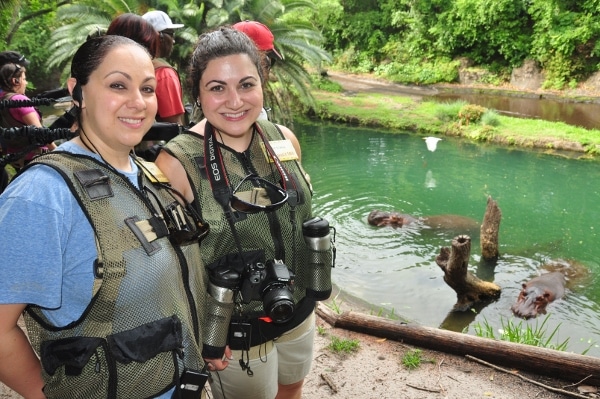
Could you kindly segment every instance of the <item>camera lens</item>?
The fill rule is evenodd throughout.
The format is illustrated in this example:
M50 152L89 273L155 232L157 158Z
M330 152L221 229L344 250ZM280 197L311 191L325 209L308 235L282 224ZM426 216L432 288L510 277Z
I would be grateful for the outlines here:
M291 319L293 315L295 306L291 293L287 286L275 283L266 288L263 294L263 305L266 312L274 323L284 323Z

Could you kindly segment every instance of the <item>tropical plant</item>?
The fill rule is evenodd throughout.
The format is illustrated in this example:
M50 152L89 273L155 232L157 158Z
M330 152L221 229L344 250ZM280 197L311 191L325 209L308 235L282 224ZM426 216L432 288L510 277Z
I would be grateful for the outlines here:
M299 15L309 9L314 9L314 4L311 0L300 1L284 0L281 7L274 7L268 4L255 19L270 27L275 37L275 44L285 60L276 64L270 73L275 77L275 82L269 82L266 94L266 101L273 109L272 116L274 120L290 124L292 112L290 106L293 102L293 97L297 97L306 104L314 105L314 100L310 91L311 79L307 66L315 70L320 70L323 63L331 61L331 57L322 47L323 40L321 35L312 24L294 16ZM257 0L256 3L270 3L264 0ZM260 18L266 18L262 22Z
M57 10L57 19L62 25L52 33L48 45L53 55L48 61L48 68L63 68L63 78L66 78L70 65L70 61L76 50L90 35L99 34L105 31L113 18L120 14L130 12L136 13L143 11L137 0L110 1L102 1L84 0L69 4Z

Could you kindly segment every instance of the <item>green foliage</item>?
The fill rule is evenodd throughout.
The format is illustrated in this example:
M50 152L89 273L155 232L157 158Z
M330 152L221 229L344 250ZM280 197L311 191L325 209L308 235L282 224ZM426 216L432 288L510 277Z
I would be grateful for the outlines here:
M531 54L533 58L540 62L547 72L547 81L544 87L561 89L570 82L571 78L582 78L596 70L596 66L600 60L600 49L599 45L600 33L599 12L596 2L571 3L567 2L550 2L542 0L532 0L528 9L529 14L534 23Z
M519 65L529 53L532 28L523 2L517 2L513 0L461 0L449 2L449 6L439 13L439 17L431 27L431 31L437 36L436 46L447 49L452 57L464 56L474 60L476 64L488 64L498 59L502 59L507 65Z
M357 73L367 73L372 72L375 67L373 59L365 52L359 51L355 47L351 46L341 53L337 53L335 59L336 57L335 67L347 71Z
M522 65L524 59L533 59L543 67L546 74L545 89L573 88L597 70L600 63L600 12L597 1L431 0L418 1L410 0L211 0L196 2L180 0L127 0L113 1L77 0L65 2L50 0L6 1L0 12L0 50L10 47L26 54L33 64L27 75L36 87L52 82L55 88L66 78L70 60L75 50L90 32L106 27L115 15L125 12L143 13L155 7L164 11L186 26L177 33L177 44L170 60L184 76L198 34L223 24L252 19L265 23L274 32L276 45L287 60L275 66L273 73L280 86L268 84L265 100L275 112L275 119L283 122L290 117L290 101L296 96L311 106L315 105L308 89L310 81L306 66L320 70L333 60L329 53L335 54L335 67L351 72L371 72L397 82L413 84L427 84L456 81L458 74L457 58L466 56L478 67L491 72L483 77L481 83L498 84L507 81L511 68Z
M413 61L406 63L393 61L387 64L382 64L375 68L375 72L379 75L398 83L427 85L444 82L448 83L457 81L458 77L458 71L459 61L452 61L440 59L433 62L426 62Z
M312 75L311 78L312 86L317 89L336 93L342 92L343 90L342 86L338 83L320 75Z
M493 126L487 125L483 125L473 129L469 131L466 135L473 140L478 141L490 141L490 142L494 139L495 135L495 130Z
M314 14L313 20L325 37L325 47L334 53L337 67L354 72L375 72L380 75L404 83L426 84L456 81L457 74L455 65L441 66L464 56L491 73L486 75L481 83L498 84L507 81L511 69L521 65L526 58L538 61L546 70L548 78L545 87L552 88L574 87L600 66L600 10L595 2L559 2L543 0L516 1L512 0L432 0L415 2L408 0L384 0L361 3L337 0L327 0L317 8L323 15Z
M327 346L330 350L336 353L352 353L358 351L360 347L360 342L356 339L344 339L334 336L331 337L331 343Z
M467 125L479 122L482 116L486 112L486 108L478 105L471 104L467 104L459 110L458 117L462 124Z
M456 120L459 113L462 108L468 104L466 101L455 101L450 103L442 103L436 106L434 114L435 114L435 117L444 122L448 122Z

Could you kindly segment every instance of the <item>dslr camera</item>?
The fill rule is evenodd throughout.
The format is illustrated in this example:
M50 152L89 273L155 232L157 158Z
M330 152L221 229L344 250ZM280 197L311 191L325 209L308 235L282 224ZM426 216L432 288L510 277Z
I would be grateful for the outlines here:
M253 300L262 300L264 309L268 316L276 323L282 323L286 322L292 318L295 307L292 293L294 289L294 273L280 260L268 260L265 264L257 262L253 264L248 264L241 275L240 294L244 303L248 303Z

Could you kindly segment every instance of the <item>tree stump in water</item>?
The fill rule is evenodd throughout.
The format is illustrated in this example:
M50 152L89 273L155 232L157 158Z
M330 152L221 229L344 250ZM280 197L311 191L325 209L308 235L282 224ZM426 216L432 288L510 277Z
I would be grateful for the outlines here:
M466 235L461 235L452 239L452 248L442 247L439 254L436 259L436 263L444 272L444 280L457 294L457 302L454 306L454 310L463 311L467 310L475 303L498 298L500 294L501 288L493 283L481 280L468 271L468 263L470 255L471 243L470 237Z
M483 221L480 228L480 243L482 258L486 261L496 261L499 255L498 244L499 227L502 215L500 208L498 206L497 202L490 197L488 197L486 210Z

